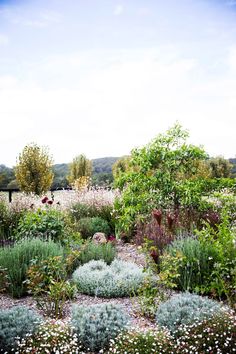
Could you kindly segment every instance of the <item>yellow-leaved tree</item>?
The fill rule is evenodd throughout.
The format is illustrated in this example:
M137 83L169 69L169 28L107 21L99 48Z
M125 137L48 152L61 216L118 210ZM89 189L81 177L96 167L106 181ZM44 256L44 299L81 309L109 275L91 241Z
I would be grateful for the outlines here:
M41 195L49 190L51 186L54 177L53 170L53 161L51 156L50 156L46 147L41 147L34 143L25 146L23 150L19 155L15 169L15 173L16 179L20 189L21 190L27 193L34 193L37 195Z
M70 165L70 170L69 175L67 178L69 182L75 189L79 189L84 188L89 184L89 179L91 178L92 170L92 162L88 159L87 159L85 155L82 154L75 157Z

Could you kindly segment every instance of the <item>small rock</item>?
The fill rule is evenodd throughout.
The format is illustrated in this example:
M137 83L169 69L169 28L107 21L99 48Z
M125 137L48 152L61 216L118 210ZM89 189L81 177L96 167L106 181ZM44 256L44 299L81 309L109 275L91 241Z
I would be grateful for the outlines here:
M101 232L96 232L93 236L92 240L93 240L94 243L101 244L106 243L107 241L105 234Z

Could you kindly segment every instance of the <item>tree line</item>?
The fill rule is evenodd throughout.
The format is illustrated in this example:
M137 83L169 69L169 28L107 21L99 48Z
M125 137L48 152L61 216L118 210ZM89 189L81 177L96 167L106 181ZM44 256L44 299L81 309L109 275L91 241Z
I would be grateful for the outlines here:
M4 165L0 165L0 188L19 188L27 192L33 191L37 194L42 193L50 188L65 188L70 187L81 188L86 185L107 186L112 186L114 180L122 173L129 169L129 164L130 156L125 156L120 158L116 157L107 157L90 160L83 154L76 156L71 163L53 164L53 160L49 153L47 148L38 146L37 144L30 144L25 147L18 157L16 167L10 168ZM197 167L197 171L207 178L236 178L236 158L226 159L220 155L219 157L206 157Z

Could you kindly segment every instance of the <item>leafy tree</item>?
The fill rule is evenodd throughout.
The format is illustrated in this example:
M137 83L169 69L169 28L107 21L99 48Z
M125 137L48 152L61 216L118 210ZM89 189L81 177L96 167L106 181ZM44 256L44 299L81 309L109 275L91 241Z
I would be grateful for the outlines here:
M70 172L68 178L69 183L72 184L81 177L91 177L92 171L92 164L90 160L86 158L86 156L82 154L73 159L72 164L71 162L69 170Z
M19 156L15 169L15 173L16 179L20 189L26 193L30 193L32 192L38 195L41 195L49 190L51 186L53 179L52 164L53 162L51 157L49 156L47 148L41 147L34 143L32 143L24 147L23 151Z
M157 208L172 209L176 210L183 206L192 208L200 203L202 187L204 183L202 178L195 180L193 178L198 171L198 162L204 160L207 156L203 148L187 144L188 132L182 129L178 123L164 134L160 134L146 146L133 150L131 154L130 163L131 168L120 174L116 180L116 186L122 188L122 194L121 198L116 200L115 206L117 215L118 225L118 229L131 233L137 222L142 221L149 215L152 209Z
M211 177L214 178L229 178L231 175L233 165L226 159L221 156L217 156L219 157L211 158L207 161L207 163L211 171Z
M130 156L123 156L114 163L112 167L112 172L114 179L118 179L120 175L124 174L123 173L128 171L130 167L129 165L130 161Z

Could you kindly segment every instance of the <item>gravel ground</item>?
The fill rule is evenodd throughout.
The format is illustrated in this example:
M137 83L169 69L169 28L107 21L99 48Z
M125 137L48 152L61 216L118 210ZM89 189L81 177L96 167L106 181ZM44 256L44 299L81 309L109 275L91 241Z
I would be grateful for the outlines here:
M65 316L64 320L69 322L71 313L71 309L74 304L82 305L86 305L97 304L107 302L116 304L120 304L124 309L126 313L129 313L131 320L131 326L141 329L142 328L153 328L154 324L149 320L139 315L137 309L138 309L137 298L118 298L108 299L89 296L88 295L78 294L74 300L66 302L65 309ZM145 256L135 245L118 243L116 247L118 252L117 257L123 260L128 261L134 262L140 266L145 266ZM29 296L19 299L14 299L7 295L0 294L0 309L5 309L10 308L14 306L23 305L28 306L34 309L39 312L37 308L35 300Z

